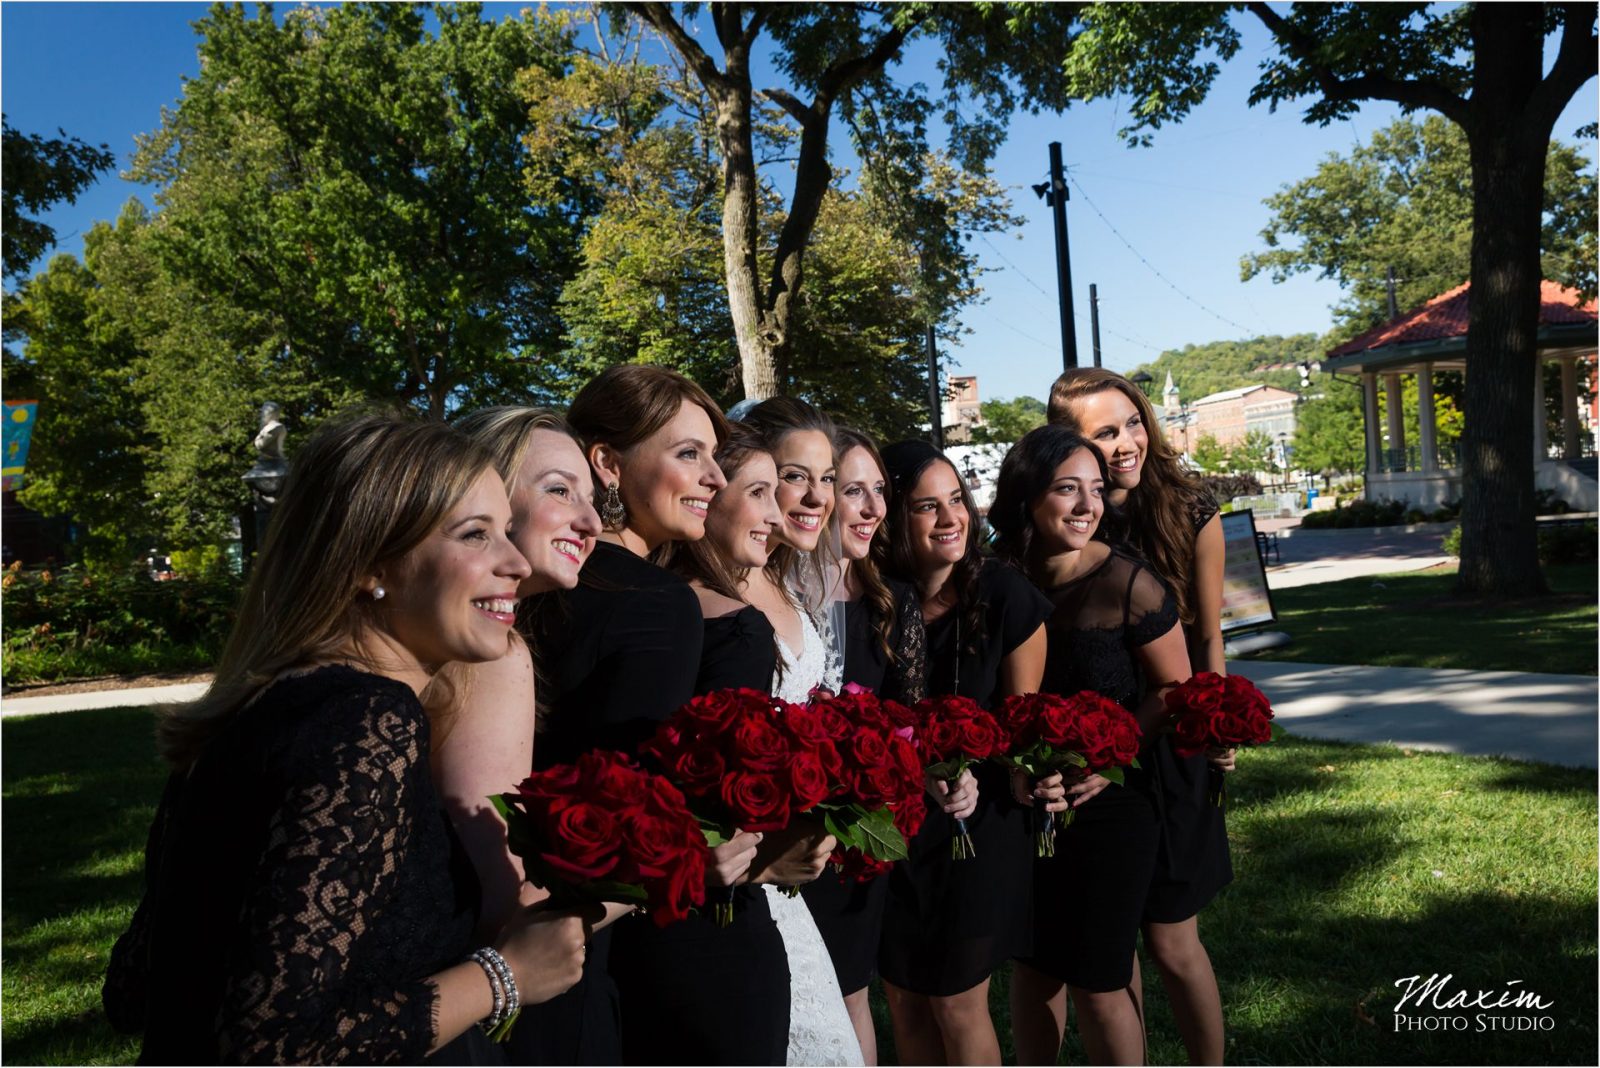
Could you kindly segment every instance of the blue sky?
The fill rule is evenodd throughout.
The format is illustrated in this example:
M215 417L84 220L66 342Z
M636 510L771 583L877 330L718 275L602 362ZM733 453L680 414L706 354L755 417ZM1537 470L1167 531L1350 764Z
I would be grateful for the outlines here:
M1305 125L1296 106L1272 112L1245 103L1269 40L1252 20L1241 20L1245 47L1226 65L1206 103L1181 124L1161 130L1150 149L1126 149L1115 134L1126 121L1126 105L1118 100L1079 106L1062 115L1016 115L992 169L1026 223L1013 233L978 238L973 246L985 268L986 302L969 308L963 322L970 332L952 353L958 373L978 374L984 397L1042 394L1060 367L1051 211L1027 188L1047 175L1047 142L1060 140L1074 187L1068 209L1080 361L1090 362L1088 285L1098 284L1105 365L1121 370L1182 344L1259 335L1326 331L1339 291L1333 284L1304 276L1283 284L1239 280L1239 258L1261 247L1258 234L1269 216L1262 199L1311 173L1324 155L1345 151L1399 115L1394 106L1370 104L1351 120L1323 127ZM134 151L136 135L159 127L161 108L180 98L183 77L197 70L192 22L206 7L196 3L26 3L8 0L0 6L0 98L13 128L52 135L57 127L93 143L106 142L124 167ZM62 251L79 252L82 234L98 219L112 219L131 194L150 202L151 189L107 175L73 205L61 205L49 215ZM1560 139L1597 117L1593 82L1574 101L1555 128ZM936 81L933 49L914 49L895 74L903 80ZM526 4L489 4L494 17L506 17ZM1596 143L1588 141L1583 149L1592 161Z

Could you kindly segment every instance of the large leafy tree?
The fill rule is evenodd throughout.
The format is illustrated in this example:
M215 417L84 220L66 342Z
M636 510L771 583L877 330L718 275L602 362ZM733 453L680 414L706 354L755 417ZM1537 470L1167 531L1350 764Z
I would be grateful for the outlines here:
M1396 303L1403 312L1469 279L1472 235L1471 161L1465 131L1441 116L1431 115L1419 121L1402 117L1344 156L1331 153L1310 177L1283 188L1265 201L1274 214L1260 234L1267 248L1244 258L1241 267L1244 280L1266 272L1275 282L1310 270L1338 282L1347 294L1335 310L1340 323L1333 340L1345 340L1389 318L1386 284L1387 267L1397 275ZM1541 250L1543 274L1581 291L1594 292L1597 176L1578 149L1552 141L1547 154Z
M857 152L883 195L915 206L896 222L903 238L918 246L926 266L919 296L926 305L940 305L954 284L942 258L951 250L959 223L915 194L930 181L928 120L939 111L951 131L950 158L968 173L979 174L1004 135L1006 117L1018 108L1062 107L1067 102L1059 52L1076 5L879 3L712 4L630 3L626 8L654 29L683 60L709 104L720 164L721 232L725 279L745 395L759 399L789 387L798 376L792 364L807 252L834 176L827 149L835 115L843 117ZM796 125L798 136L775 242L766 244L759 141L763 104L775 105ZM896 84L889 72L918 37L934 40L944 53L940 93ZM754 58L761 43L786 85L757 87ZM701 11L711 33L697 33Z
M74 204L78 195L96 180L99 173L111 167L116 160L105 145L92 146L58 129L59 138L46 139L37 134L23 134L0 116L0 171L3 175L3 215L0 219L0 242L3 246L3 270L5 277L20 277L55 241L54 229L34 216L61 200Z
M524 395L542 383L542 354L555 347L561 332L554 305L575 261L574 217L584 213L582 184L566 183L548 200L530 200L523 178L530 113L515 84L520 70L563 68L570 43L550 19L486 21L477 5L361 5L299 8L278 19L267 4L252 19L239 7L218 5L199 22L201 68L157 133L143 139L133 173L159 186L160 217L155 245L165 265L204 298L214 296L270 322L279 343L322 376L338 378L366 396L408 404L440 418L454 405Z
M560 380L572 387L608 365L633 360L666 363L697 379L726 404L747 394L734 321L730 318L723 229L723 168L715 107L687 68L641 60L639 25L603 26L593 12L593 46L580 49L563 75L531 71L520 82L531 108L529 183L536 199L564 174L582 174L599 192L601 207L584 225L581 268L562 294L568 345L556 363ZM809 238L807 285L790 304L785 366L790 388L863 430L888 438L910 435L926 417L924 331L930 319L948 337L961 307L978 296L976 261L956 242L939 249L941 300L932 308L905 215L878 172L870 171L849 191L837 175L823 192ZM1010 225L1007 199L993 183L932 154L915 162L920 182L912 191L914 201L970 233ZM758 105L752 142L764 159L790 157L804 137L780 108ZM783 194L764 177L757 183L759 235L766 248L776 246L786 225ZM577 16L559 12L536 16L575 22Z
M1532 454L1533 382L1541 273L1540 244L1546 165L1554 124L1575 94L1596 75L1596 3L1550 4L1296 3L1285 9L1256 1L1244 4L1095 3L1085 6L1065 64L1074 91L1089 97L1126 92L1133 101L1128 137L1143 139L1167 122L1179 121L1208 93L1221 64L1240 47L1236 18L1253 18L1270 30L1276 51L1264 64L1249 101L1272 105L1307 99L1306 120L1325 124L1358 110L1364 100L1390 101L1409 111L1435 111L1463 130L1470 158L1472 218L1465 424L1461 445L1464 489L1459 587L1468 593L1520 595L1545 588L1537 557Z
M1047 416L1047 406L1035 397L1019 396L1011 399L996 398L982 402L980 406L984 424L973 429L972 438L974 443L1013 444L1030 431L1045 424Z

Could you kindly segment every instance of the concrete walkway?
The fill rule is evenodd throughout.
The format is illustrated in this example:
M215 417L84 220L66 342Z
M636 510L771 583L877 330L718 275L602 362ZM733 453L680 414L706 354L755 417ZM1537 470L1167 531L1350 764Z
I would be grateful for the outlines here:
M1268 523L1283 524L1277 531L1280 563L1269 562L1267 571L1269 588L1277 590L1365 576L1420 570L1453 560L1442 549L1442 540L1454 524L1447 523L1397 527L1313 530L1287 524L1297 521L1267 520L1258 526L1269 530Z
M1587 768L1596 768L1599 688L1595 677L1488 671L1445 670L1252 661L1230 660L1229 671L1251 677L1270 698L1285 729L1306 737L1401 746L1474 755L1494 755ZM0 713L11 716L155 704L194 699L204 691L204 682L0 700Z
M1271 698L1279 722L1290 733L1312 738L1392 745L1470 755L1491 755L1595 769L1600 738L1600 685L1595 677L1493 671L1443 670L1236 660L1228 662L1228 671L1249 677Z

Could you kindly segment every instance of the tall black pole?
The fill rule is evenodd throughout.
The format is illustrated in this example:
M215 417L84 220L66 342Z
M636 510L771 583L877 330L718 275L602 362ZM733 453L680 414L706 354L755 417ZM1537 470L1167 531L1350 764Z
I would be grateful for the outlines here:
M1089 289L1091 308L1091 326L1094 367L1098 368L1102 367L1102 353L1099 327L1097 285L1091 282Z
M1398 310L1396 284L1397 280L1394 268L1390 265L1386 270L1386 290L1388 310L1390 321L1398 319Z
M930 322L926 328L926 352L928 364L930 415L930 435L932 444L937 448L943 450L944 440L942 424L942 391L940 387L935 331L934 325Z
M1049 145L1050 175L1050 190L1047 199L1053 209L1057 261L1063 361L1064 368L1072 369L1078 366L1071 280L1067 222L1065 209L1068 193L1062 161L1061 143L1052 141Z

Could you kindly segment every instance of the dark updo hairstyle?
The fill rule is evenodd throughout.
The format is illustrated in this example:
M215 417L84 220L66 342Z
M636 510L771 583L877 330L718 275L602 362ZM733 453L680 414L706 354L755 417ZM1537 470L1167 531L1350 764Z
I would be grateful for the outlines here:
M1035 572L1030 557L1035 531L1032 518L1033 509L1055 481L1057 468L1077 451L1086 449L1095 459L1102 481L1109 486L1109 472L1103 454L1091 442L1064 426L1048 424L1032 430L1008 450L998 475L994 500L988 513L988 520L995 534L994 547L997 554L1031 576ZM1093 537L1105 541L1112 540L1105 520L1113 515L1108 500L1105 513Z
M944 463L954 474L968 518L965 551L953 569L951 580L959 598L954 611L961 613L962 652L975 652L981 648L986 629L986 605L981 596L978 579L984 563L979 546L982 521L966 483L952 462L940 451L925 441L909 440L896 443L882 451L892 489L892 496L889 508L889 548L887 561L889 573L921 590L910 535L911 490L925 471L935 463Z
M888 553L886 536L882 536L889 526L887 514L875 533L867 556L849 565L859 580L880 648L890 664L895 661L891 640L897 615L893 594L885 583L880 570ZM837 462L842 463L846 454L857 448L865 450L886 482L886 505L892 504L893 494L886 465L873 440L866 434L851 428L840 426L834 438L834 449ZM832 520L839 524L837 501Z
M756 431L775 458L782 441L791 433L811 431L821 433L827 439L835 464L838 456L835 446L837 428L831 418L808 402L793 397L779 396L763 400L742 415L739 420ZM786 579L798 574L802 563L799 551L786 543L781 543L770 553L766 569L780 589L787 593ZM811 561L818 599L825 596L832 549L829 539L821 538ZM804 606L814 613L822 607L820 603Z

